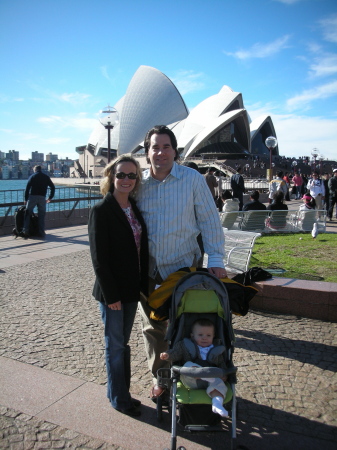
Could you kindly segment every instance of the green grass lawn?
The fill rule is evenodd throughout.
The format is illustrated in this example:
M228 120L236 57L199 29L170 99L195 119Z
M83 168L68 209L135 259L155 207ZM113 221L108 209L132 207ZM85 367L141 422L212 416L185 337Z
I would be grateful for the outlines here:
M294 234L272 235L262 236L255 241L254 249L250 263L250 267L258 266L273 272L274 276L310 280L317 280L333 282L337 283L337 234L319 234L316 239L313 239L310 233Z

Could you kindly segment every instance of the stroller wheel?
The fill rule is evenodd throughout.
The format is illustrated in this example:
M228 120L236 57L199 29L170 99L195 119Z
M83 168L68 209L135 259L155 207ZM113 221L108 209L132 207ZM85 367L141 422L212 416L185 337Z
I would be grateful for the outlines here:
M182 446L179 446L177 450L186 450L186 448Z

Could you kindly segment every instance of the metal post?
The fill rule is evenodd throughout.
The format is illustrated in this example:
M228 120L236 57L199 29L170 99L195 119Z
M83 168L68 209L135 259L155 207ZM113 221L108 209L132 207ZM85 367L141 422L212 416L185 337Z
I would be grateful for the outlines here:
M110 163L111 157L111 152L110 145L111 147L110 140L110 131L112 127L111 126L111 122L108 122L106 127L108 131L108 156L107 154L108 158L108 164Z

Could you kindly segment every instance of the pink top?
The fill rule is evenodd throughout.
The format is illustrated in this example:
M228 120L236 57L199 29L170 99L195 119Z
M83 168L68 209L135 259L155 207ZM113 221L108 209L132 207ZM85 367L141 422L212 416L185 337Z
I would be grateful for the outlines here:
M140 257L140 252L141 238L142 228L133 211L131 207L132 206L130 206L126 208L122 208L129 222L132 229L137 249L138 253L138 257Z

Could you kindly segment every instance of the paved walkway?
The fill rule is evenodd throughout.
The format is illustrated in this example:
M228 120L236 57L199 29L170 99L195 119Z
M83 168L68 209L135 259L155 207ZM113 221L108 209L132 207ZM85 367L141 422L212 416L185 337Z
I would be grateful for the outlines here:
M9 236L0 237L0 421L0 448L19 449L71 448L86 449L162 449L170 446L170 423L166 413L163 425L156 422L154 405L148 397L151 378L147 367L138 316L131 337L132 359L132 395L142 401L142 417L135 419L122 415L111 408L105 396L105 374L102 329L96 302L90 297L94 277L90 261L86 226L68 228L50 230L46 241L14 239ZM276 449L335 449L337 441L337 351L337 324L291 316L251 312L245 317L235 317L233 322L237 338L234 360L239 369L237 389L238 401L238 443L251 450ZM225 423L223 433L203 434L178 434L178 445L184 445L188 450L230 448L229 425Z

